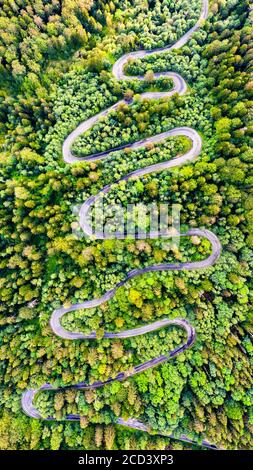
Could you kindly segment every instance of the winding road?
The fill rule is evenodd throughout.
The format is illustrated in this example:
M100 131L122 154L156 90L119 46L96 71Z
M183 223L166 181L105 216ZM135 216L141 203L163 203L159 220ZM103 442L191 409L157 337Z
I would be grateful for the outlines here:
M173 320L165 319L160 321L138 328L117 333L105 333L104 338L128 338L137 336L169 326L178 326L184 329L187 333L187 341L183 344L176 348L167 355L162 355L132 368L132 370L118 373L114 378L110 378L105 381L97 381L91 384L87 384L86 382L80 382L77 384L56 388L53 387L49 384L44 384L39 390L29 390L24 393L22 397L22 408L30 417L41 418L41 416L33 405L33 398L38 391L49 390L61 391L68 389L94 390L115 381L122 381L130 377L169 360L170 358L174 357L182 352L193 344L195 340L195 330L186 319L177 319ZM81 338L82 339L96 339L96 332Z
M181 127L129 144L81 158L74 155L71 149L76 138L88 130L102 117L106 116L122 103L127 103L127 100L120 100L112 106L80 124L64 141L62 150L64 161L70 163L82 160L93 161L105 158L113 152L128 147L134 150L144 146L151 142L156 143L173 136L186 136L192 141L191 149L183 155L162 163L152 165L145 168L136 170L126 175L118 181L126 181L133 177L138 177L155 172L176 167L196 158L200 154L202 147L202 140L200 136L195 130L188 127ZM131 371L119 372L116 376L105 381L97 381L91 384L84 382L60 388L55 388L49 384L45 384L38 389L30 389L23 393L21 402L23 411L32 418L41 419L41 415L33 404L35 396L38 392L49 390L57 391L70 388L86 390L99 388L114 381L122 381L129 377L165 362L191 347L195 340L196 333L194 327L185 319L178 318L173 320L165 319L138 328L115 333L105 332L104 338L130 338L173 325L184 329L187 334L187 341L168 353L135 366ZM96 307L112 298L115 294L117 289L131 279L150 271L191 270L207 268L215 263L221 254L221 245L216 235L208 230L192 229L178 236L182 237L197 236L206 238L210 241L212 249L211 255L203 261L154 265L130 271L124 280L120 282L112 289L108 291L101 297L73 305L67 308L62 307L54 311L50 320L50 324L54 333L62 338L69 340L96 340L96 331L86 335L80 332L67 331L61 324L61 317L71 311ZM144 80L143 76L132 77L124 74L124 67L129 59L145 57L152 54L162 53L180 48L188 42L194 32L198 30L201 24L208 16L208 0L202 0L202 8L199 20L181 39L171 46L150 51L142 51L132 52L121 57L113 66L112 73L117 80L130 80L135 79ZM175 93L182 95L187 91L186 83L180 75L172 72L154 73L154 78L167 77L173 79L173 89L168 92L147 92L141 94L141 98L156 99L171 96ZM93 232L87 220L89 211L96 200L102 195L110 191L112 185L107 185L94 196L89 197L82 206L80 212L80 224L86 236L91 236ZM141 422L133 418L126 420L118 418L116 423L129 427L148 432L149 428ZM67 415L65 419L75 421L80 419L80 415ZM178 440L197 444L183 434ZM211 448L217 448L204 439L202 445ZM174 438L172 434L162 434ZM55 420L52 416L46 420ZM106 240L106 235L102 236Z
M50 325L54 333L64 339L75 340L81 339L85 340L90 339L96 339L96 332L91 332L90 334L86 335L80 332L72 332L65 329L61 324L61 319L66 313L82 309L94 308L113 298L118 288L122 286L131 279L148 272L161 271L171 271L194 270L206 268L214 264L219 257L221 252L221 245L217 237L211 232L207 230L192 229L184 234L180 234L180 237L198 236L207 238L211 242L212 250L211 255L207 258L201 261L191 262L164 264L148 266L144 268L132 270L127 274L125 279L121 281L112 289L108 291L101 297L75 304L69 307L64 308L63 306L53 312L50 321ZM155 329L164 327L164 322L169 322L185 328L184 320L175 319L170 321L166 319L159 322L157 322L132 330L123 331L119 333L105 333L104 338L126 338L144 334Z

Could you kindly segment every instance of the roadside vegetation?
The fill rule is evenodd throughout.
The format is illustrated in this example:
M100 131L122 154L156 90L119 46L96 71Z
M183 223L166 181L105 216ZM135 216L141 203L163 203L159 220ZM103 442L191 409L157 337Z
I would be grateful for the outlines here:
M16 2L4 0L0 19L1 39L0 145L0 207L1 227L0 344L1 374L0 449L163 449L169 445L173 449L187 448L183 444L164 437L153 436L152 432L184 434L200 442L204 437L219 447L230 449L251 449L253 445L253 319L252 296L253 254L253 160L252 147L253 125L253 96L252 13L248 0L214 0L210 2L209 18L183 49L131 61L127 67L128 75L146 75L146 81L116 82L111 73L112 63L126 52L140 48L158 48L173 42L197 22L201 5L200 0L113 1L56 1ZM155 263L191 261L207 257L210 253L209 242L195 238L183 240L179 250L168 250L160 240L92 240L76 237L73 232L77 219L73 208L108 184L135 169L173 158L189 149L189 140L181 137L134 151L126 149L111 154L107 159L90 163L82 161L70 165L64 163L61 150L64 139L81 122L118 101L124 96L133 97L133 103L120 107L75 141L73 149L78 157L112 148L183 125L195 128L203 138L203 149L199 159L182 167L115 184L106 199L108 203L180 203L182 231L196 227L204 227L213 231L221 240L223 251L218 264L203 271L150 273L134 279L118 290L114 298L96 309L67 313L61 321L68 330L98 331L99 341L63 341L52 333L49 322L53 309L100 296L123 278L128 271ZM48 382L55 386L69 385L81 381L103 380L146 360L169 351L184 341L184 333L175 327L126 340L103 340L103 332L132 328L165 317L186 317L197 330L197 340L193 347L172 361L120 383L116 382L95 391L45 392L37 396L36 405L44 417L55 416L59 422L35 421L23 415L20 404L21 392ZM180 73L188 84L186 95L158 100L140 100L137 94L149 89L171 89L170 81L153 82L152 72L171 71ZM138 418L149 426L151 434L127 430L114 424L118 416ZM71 413L82 414L80 423L65 423L64 416Z

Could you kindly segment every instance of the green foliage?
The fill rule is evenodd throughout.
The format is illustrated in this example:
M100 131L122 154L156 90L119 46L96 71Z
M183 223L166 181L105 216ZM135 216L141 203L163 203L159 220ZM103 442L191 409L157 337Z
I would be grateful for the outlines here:
M230 449L252 449L253 417L252 369L253 353L253 319L252 296L253 244L252 69L252 14L245 0L212 1L208 20L182 50L153 55L129 63L125 71L132 75L147 74L145 82L116 83L110 71L111 65L123 52L141 47L153 48L173 42L194 24L199 15L200 0L192 2L161 0L147 7L147 2L117 1L26 2L22 5L5 0L0 19L2 32L0 45L2 86L0 98L1 240L0 341L1 377L0 448L6 449L159 449L184 447L166 438L128 430L114 425L118 417L135 417L145 422L153 432L167 432L179 437L183 433L200 441L204 436L219 446ZM53 309L99 296L123 279L128 271L156 263L205 259L210 253L209 242L192 238L183 239L179 250L169 248L162 240L100 240L76 239L71 230L77 221L72 209L107 184L113 183L134 169L171 159L187 151L190 144L185 138L169 139L161 144L133 151L126 149L111 154L106 161L63 164L61 149L63 140L81 122L118 101L123 95L134 98L133 104L121 106L75 142L74 151L81 156L119 146L182 125L194 127L203 136L203 150L198 159L189 165L116 184L106 197L106 203L176 203L181 205L182 232L192 227L205 227L215 232L222 243L223 253L218 264L203 271L149 273L130 281L108 302L97 308L69 313L62 318L62 325L71 330L99 332L99 341L81 342L63 341L51 333L49 321ZM22 391L49 381L57 387L84 381L105 380L146 360L168 352L185 340L183 332L174 327L131 339L111 340L103 338L103 332L133 328L164 317L186 317L195 327L198 335L194 347L170 362L120 383L116 382L95 391L42 392L36 398L36 404L43 417L53 416L61 423L31 420L21 413L20 398ZM171 70L182 74L190 88L186 96L156 101L138 99L138 93L148 89L170 89L171 82L152 82L152 72ZM63 418L72 413L82 415L80 423L66 423Z

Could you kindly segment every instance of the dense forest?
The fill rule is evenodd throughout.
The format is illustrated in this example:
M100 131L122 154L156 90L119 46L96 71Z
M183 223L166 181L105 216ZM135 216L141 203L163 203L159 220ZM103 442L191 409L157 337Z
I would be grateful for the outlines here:
M62 0L2 0L0 15L0 114L0 192L1 236L0 319L0 449L198 449L175 439L184 433L198 444L205 438L222 449L250 449L253 445L253 309L252 304L253 252L253 79L253 5L247 0L213 0L209 2L209 17L182 49L130 60L125 71L129 75L145 75L145 80L117 81L112 74L112 66L121 55L132 50L159 48L176 41L195 24L199 17L202 2L198 0ZM112 190L106 196L107 203L133 204L137 202L179 204L181 208L181 231L197 227L209 228L218 236L222 246L222 254L217 264L204 270L147 273L132 280L118 289L113 299L95 308L66 313L61 324L71 331L96 332L98 341L65 341L52 333L49 322L53 309L101 296L123 279L130 270L165 262L201 260L211 254L208 240L191 237L181 240L179 249L166 247L163 240L97 240L77 236L78 219L75 208L106 185L113 184ZM188 319L197 331L197 338L192 348L172 360L126 380L88 391L69 389L57 393L46 391L37 394L35 404L43 417L53 416L55 421L30 419L21 411L21 394L29 388L38 388L46 382L58 387L85 381L105 380L158 355L167 353L186 339L182 330L172 327L134 338L115 340L103 338L104 332L131 329L164 317ZM203 149L198 159L181 167L115 183L126 173L185 154L191 145L187 137L181 136L135 150L126 148L110 154L106 160L91 162L81 160L69 166L62 158L62 141L82 122L123 98L129 99L75 141L73 151L78 158L103 151L181 126L193 127L203 138ZM154 80L154 73L168 70L181 74L187 84L187 93L157 100L140 99L140 92L151 90L170 90L173 85L170 79ZM137 418L148 426L149 433L131 430L116 424L117 417ZM64 422L66 414L81 414L80 422ZM172 440L161 434L174 434Z

